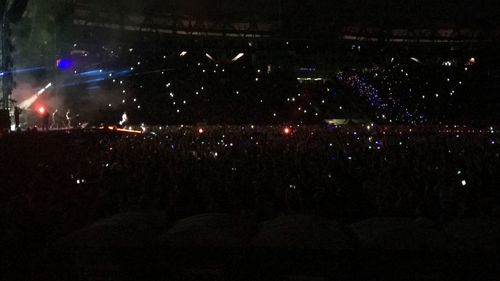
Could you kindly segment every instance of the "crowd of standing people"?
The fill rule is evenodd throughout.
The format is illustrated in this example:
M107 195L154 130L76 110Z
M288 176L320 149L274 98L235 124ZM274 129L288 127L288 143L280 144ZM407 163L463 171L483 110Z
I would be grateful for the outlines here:
M439 225L458 219L500 216L500 193L497 187L500 183L497 168L500 163L500 136L495 129L408 127L381 128L354 126L320 126L209 126L178 126L145 128L145 133L121 134L106 129L39 132L27 132L1 136L0 141L0 238L5 248L35 253L72 232L103 218L126 212L156 210L165 211L174 220L204 213L229 213L262 221L289 214L317 215L345 223L351 223L374 217L427 218Z
M496 170L500 157L498 133L491 131L484 132L452 129L443 132L401 129L371 130L359 127L342 128L318 126L294 127L285 132L282 127L263 127L238 126L201 128L189 127L164 127L148 134L130 135L117 135L100 132L85 132L37 134L31 133L5 137L0 143L2 163L1 216L2 229L7 230L21 225L36 228L39 238L41 228L48 236L71 230L75 224L84 225L96 219L125 211L148 209L166 209L180 217L206 212L225 212L250 214L260 219L270 218L283 213L299 213L314 214L346 221L352 221L375 216L388 216L427 217L438 222L447 221L459 217L500 215L498 185L500 180Z

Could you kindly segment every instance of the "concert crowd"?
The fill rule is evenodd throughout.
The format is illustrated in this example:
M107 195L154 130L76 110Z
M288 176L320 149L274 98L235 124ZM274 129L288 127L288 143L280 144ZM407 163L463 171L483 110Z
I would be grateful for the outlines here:
M45 133L33 132L4 136L0 140L2 184L0 217L2 241L17 251L26 250L37 253L74 231L103 218L129 211L164 210L175 220L203 213L228 213L263 221L283 215L297 214L316 215L348 224L373 217L392 217L425 218L440 226L458 219L500 216L498 167L500 163L499 134L492 127L483 130L470 128L377 127L339 126L268 127L248 126L218 127L151 127L143 134L119 135L106 131L60 131Z

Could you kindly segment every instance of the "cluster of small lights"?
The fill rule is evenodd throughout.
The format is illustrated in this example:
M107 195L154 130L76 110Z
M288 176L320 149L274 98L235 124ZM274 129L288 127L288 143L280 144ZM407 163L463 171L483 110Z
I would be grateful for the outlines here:
M113 110L129 110L133 108L140 110L141 106L135 96L138 92L134 87L141 81L140 89L143 89L141 78L161 72L161 78L155 78L171 100L168 104L173 107L166 111L178 113L188 111L189 107L194 108L202 103L211 103L211 96L217 89L211 81L218 80L230 68L229 74L234 73L235 65L245 72L248 80L238 85L231 83L226 89L241 101L249 97L255 98L255 102L263 105L267 112L267 116L277 120L299 113L300 118L320 117L322 112L332 112L332 108L344 112L349 107L332 101L337 89L330 84L319 97L312 97L310 93L300 90L293 95L284 98L287 104L295 103L290 107L279 108L284 104L273 103L262 95L255 95L256 90L267 85L267 74L272 73L273 66L267 64L258 66L241 63L249 55L237 52L229 64L220 62L218 57L211 53L195 54L188 50L180 50L174 54L158 54L156 61L145 57L135 48L119 48L114 50L102 46L108 52L110 57L117 58L122 54L129 63L121 68L129 71L130 75L120 75L118 71L112 71L100 68L96 71L114 83L124 95L106 105ZM460 94L459 90L463 83L462 77L445 72L443 80L447 88L430 92L411 85L417 82L432 88L433 84L418 76L408 64L398 62L399 59L392 57L389 67L379 67L365 68L360 72L342 72L337 75L337 79L351 87L360 96L366 99L376 111L376 116L380 121L417 124L427 121L427 105L438 99L450 98ZM180 62L192 73L200 78L191 85L192 89L184 89L185 85L178 85L175 75L178 69L171 70L167 66L175 59L175 65ZM466 72L479 61L473 56L461 62L449 59L438 62L446 69L460 68ZM157 62L160 58L163 68L152 70L147 68ZM425 64L418 59L411 57L412 63ZM86 70L76 69L74 75L81 75ZM354 45L353 50L360 51L362 46ZM151 89L150 82L141 93ZM288 108L293 109L284 115L283 111ZM76 42L73 47L82 48ZM412 97L403 101L403 96ZM247 84L253 84L251 89ZM325 79L318 79L324 83Z
M392 123L392 121L415 122L413 115L393 97L390 96L384 101L381 92L363 78L358 75L341 72L336 77L351 87L362 97L366 98L370 105L377 110L377 116L385 121L388 121ZM390 116L388 119L385 115Z

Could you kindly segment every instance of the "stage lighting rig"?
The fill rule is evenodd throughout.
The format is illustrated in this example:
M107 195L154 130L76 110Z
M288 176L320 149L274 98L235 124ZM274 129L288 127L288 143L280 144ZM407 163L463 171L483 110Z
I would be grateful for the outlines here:
M10 129L10 115L9 115L11 104L11 96L14 85L14 81L12 73L13 63L12 54L13 48L11 36L12 35L11 24L19 23L28 3L28 0L0 0L0 10L2 13L1 40L2 61L1 64L2 68L0 72L4 73L2 80L2 96L0 110L0 129Z

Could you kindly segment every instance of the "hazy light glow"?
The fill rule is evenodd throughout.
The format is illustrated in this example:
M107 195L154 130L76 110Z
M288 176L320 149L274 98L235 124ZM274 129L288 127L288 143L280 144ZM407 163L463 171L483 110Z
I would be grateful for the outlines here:
M41 95L48 89L52 86L52 83L50 83L45 86L45 87L41 89L35 94L29 98L19 103L19 108L24 110L30 107L38 98Z

